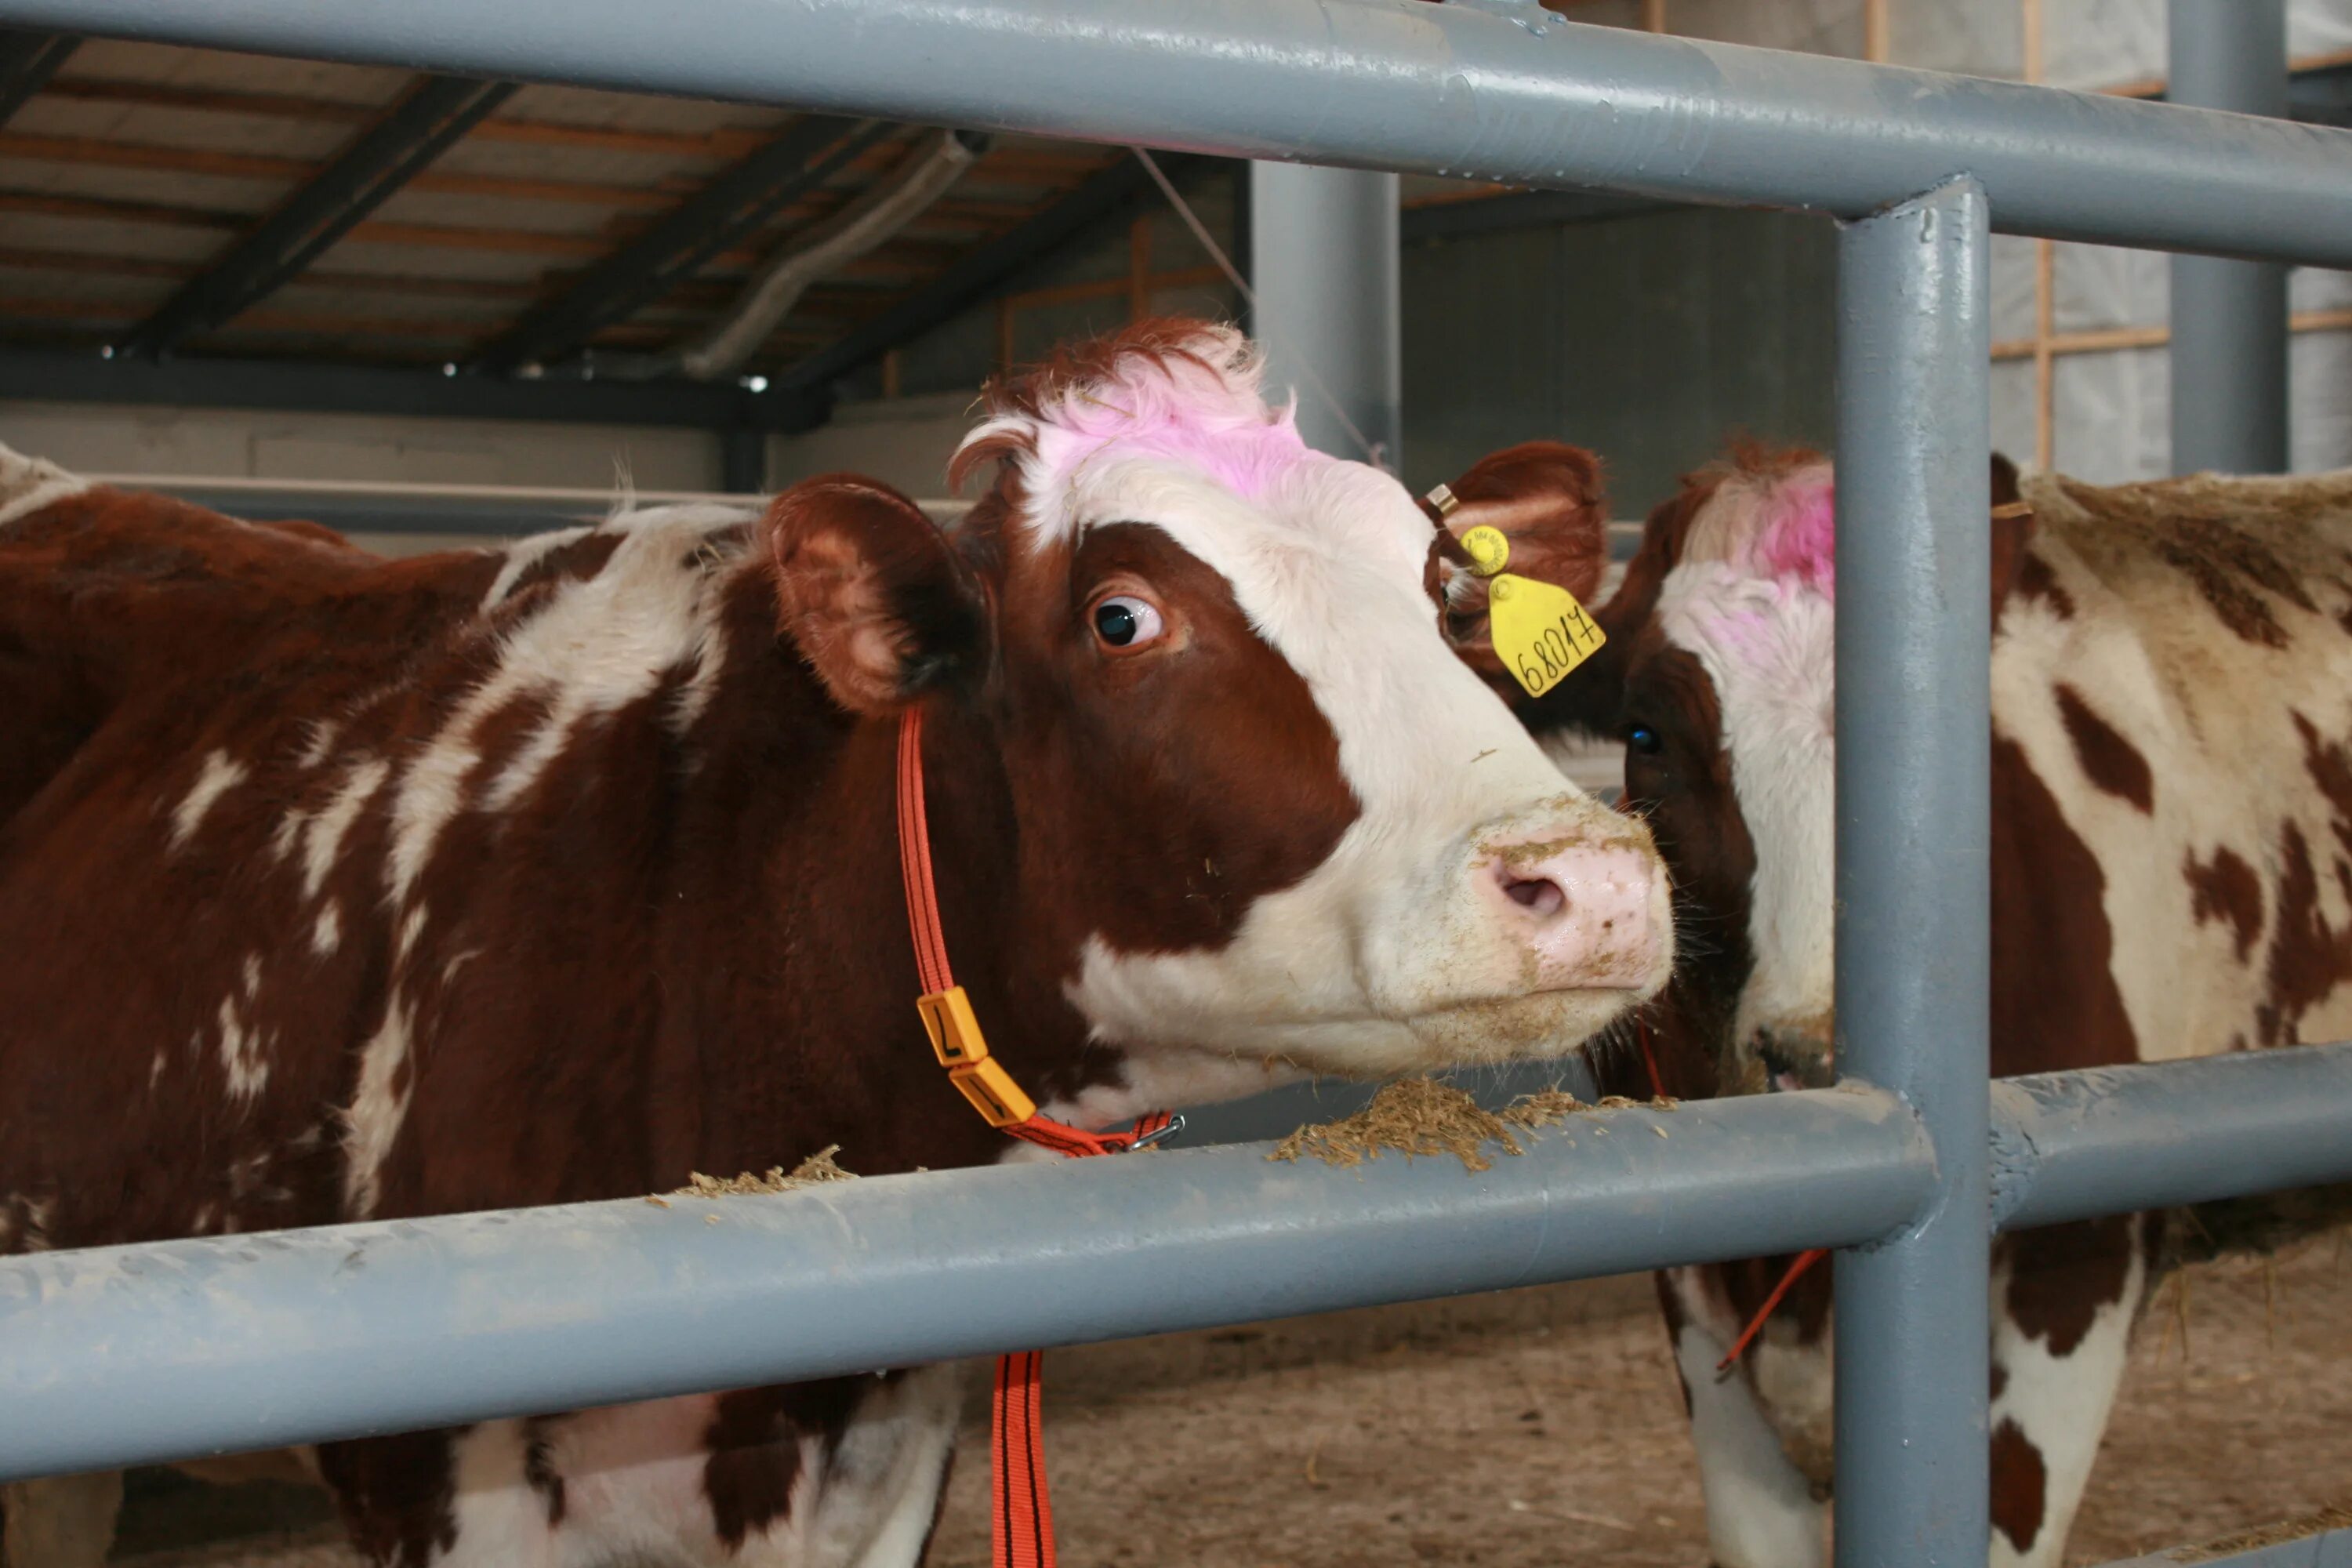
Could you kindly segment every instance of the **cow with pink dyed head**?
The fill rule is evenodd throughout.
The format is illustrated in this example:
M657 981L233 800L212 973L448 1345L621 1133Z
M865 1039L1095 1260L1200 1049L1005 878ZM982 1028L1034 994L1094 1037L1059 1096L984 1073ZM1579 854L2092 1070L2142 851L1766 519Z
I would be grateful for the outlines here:
M2189 479L2107 488L2016 471L1996 458L1986 546L1992 553L1992 1068L2005 1077L2340 1038L2352 1033L2352 472L2302 479ZM1832 1081L1834 749L1871 741L1834 731L1834 478L1816 455L1747 448L1694 476L1652 515L1619 588L1597 612L1609 643L1523 717L1546 740L1606 733L1625 742L1625 807L1647 822L1672 871L1683 955L1670 989L1644 1016L1650 1058L1629 1039L1602 1061L1612 1089L1692 1097L1822 1087ZM1995 1563L2058 1564L2123 1369L2128 1337L2165 1251L2158 1216L2135 1215L2007 1236L1994 1252L1991 1447ZM1664 1271L1658 1287L1687 1398L1719 1568L1816 1568L1822 1561L1832 1470L1829 1269L1805 1272L1736 1364L1725 1357L1790 1269L1790 1258ZM1492 457L1454 484L1461 522L1494 521L1567 554L1601 546L1605 518L1586 454L1541 443ZM2234 1212L2233 1234L2271 1238L2352 1209L2352 1193L2283 1199L2273 1213Z
M1260 390L1256 354L1231 330L1181 321L1137 327L996 387L956 467L992 475L985 497L951 536L892 489L849 475L808 480L768 505L656 507L505 548L384 562L316 530L255 526L0 453L0 1252L4 1253L636 1195L681 1186L691 1173L787 1167L828 1144L864 1174L991 1163L1015 1146L964 1098L1034 1097L1040 1139L1091 1136L1152 1108L1234 1097L1310 1071L1371 1074L1570 1049L1664 985L1672 960L1667 889L1647 831L1573 789L1443 634L1428 585L1433 531L1391 477L1311 452ZM364 1553L384 1565L614 1562L905 1568L929 1538L961 1394L956 1374L936 1368L321 1446L311 1458ZM950 1079L926 1037L898 823L919 779L940 932L1003 1079ZM117 1493L94 1477L8 1519L80 1517L101 1555Z

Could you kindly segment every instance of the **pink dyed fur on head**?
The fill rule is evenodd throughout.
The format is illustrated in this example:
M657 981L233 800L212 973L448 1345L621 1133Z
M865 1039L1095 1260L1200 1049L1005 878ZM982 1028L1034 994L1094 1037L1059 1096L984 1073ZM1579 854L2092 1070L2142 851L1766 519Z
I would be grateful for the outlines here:
M1014 427L1029 434L1034 454L1023 464L1024 477L1039 494L1057 489L1088 463L1108 456L1143 456L1185 463L1244 497L1260 498L1286 472L1315 457L1297 432L1294 405L1270 407L1259 391L1264 363L1251 343L1232 328L1204 325L1172 347L1160 343L1120 349L1093 374L1071 377L1043 391L1033 416L1007 411L967 437L967 447Z
M1834 592L1834 486L1832 472L1825 465L1802 469L1769 488L1764 495L1755 551L1757 560L1771 575L1795 577L1813 584L1825 594Z
M1685 560L1718 560L1754 575L1809 585L1826 595L1834 591L1834 483L1832 468L1825 462L1809 462L1801 467L1775 471L1739 470L1727 476L1702 512L1685 550Z

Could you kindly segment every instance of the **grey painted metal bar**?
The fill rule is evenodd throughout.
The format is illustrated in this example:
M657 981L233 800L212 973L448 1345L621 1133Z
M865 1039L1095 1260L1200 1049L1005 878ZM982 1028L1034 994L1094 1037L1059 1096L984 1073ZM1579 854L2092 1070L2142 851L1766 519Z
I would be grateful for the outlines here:
M1402 471L1402 314L1398 177L1392 174L1257 162L1250 171L1250 279L1257 300L1253 331L1265 347L1271 385L1297 389L1298 427L1309 445L1327 453L1360 460L1376 449L1391 471Z
M1405 0L693 0L655 7L623 0L406 0L397 5L319 0L0 0L0 23L248 50L804 107L810 110L1259 158L1460 175L1549 188L1581 186L1690 200L1799 208L1858 218L1967 170L1984 184L2005 228L2058 237L2352 266L2352 133L2093 95L1567 23L1529 0L1433 5Z
M0 1260L0 1479L866 1370L1037 1344L1055 1345L1864 1240L1899 1226L1927 1200L1932 1173L1918 1124L1885 1095L1835 1090L1578 1116L1475 1175L1451 1158L1378 1161L1355 1168L1269 1163L1263 1144L866 1180L771 1197L603 1205L26 1256Z
M939 1359L1020 1344L1076 1342L1866 1239L1906 1223L1933 1194L1927 1141L1885 1094L1848 1089L1580 1117L1474 1178L1448 1159L1356 1167L1267 1164L1262 1143L1088 1162L884 1178L782 1195L653 1206L638 1200L0 1259L0 1479ZM2352 1072L2352 1044L2018 1081L2000 1092L1995 1146L2008 1149L2014 1223L2080 1217L2087 1183L2114 1207L2240 1196L2286 1181L2352 1181L2352 1140L2317 1138L2311 1106L2341 1106ZM2261 1159L2259 1129L2294 1128L2284 1163ZM2231 1097L2226 1120L2204 1116L2218 1090Z
M2289 316L2287 268L2276 263L2179 255L2170 259L2171 467L2174 472L2275 473L2289 467ZM2284 119L2289 112L2284 0L2168 0L2169 102Z
M2001 1228L2023 1228L2140 1209L2169 1207L2258 1192L2352 1181L2352 1044L2290 1048L2000 1080L1992 1089L1994 1216Z
M2352 1529L2336 1529L2274 1542L2218 1556L2194 1555L2188 1559L2202 1568L2352 1568ZM2105 1568L2180 1568L2183 1558L2168 1552L2109 1563Z
M1836 1264L1836 1561L1842 1568L1980 1568L1989 1551L1988 1385L1990 858L1989 216L1983 189L1964 179L1840 231L1839 268L1836 712L1836 1047L1841 1074L1896 1092L1917 1110L1937 1150L1937 1201L1915 1227L1879 1246L1840 1253Z

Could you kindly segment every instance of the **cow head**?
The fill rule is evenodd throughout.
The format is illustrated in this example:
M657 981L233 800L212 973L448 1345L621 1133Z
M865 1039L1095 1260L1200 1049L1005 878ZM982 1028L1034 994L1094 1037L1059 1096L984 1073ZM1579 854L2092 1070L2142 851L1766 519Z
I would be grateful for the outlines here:
M1832 466L1815 454L1748 448L1692 477L1647 519L1643 542L1616 594L1595 614L1611 639L1602 654L1523 714L1538 735L1569 730L1615 733L1626 742L1624 808L1645 819L1671 868L1685 956L1675 984L1676 1016L1714 1050L1717 1082L1724 1092L1821 1086L1832 1077L1834 803L1834 496ZM1993 532L1997 598L2031 521L1999 507ZM1995 502L2015 500L2015 469L1994 458Z
M1135 327L991 389L987 416L961 447L954 477L993 464L993 486L950 538L896 493L860 479L812 479L778 499L767 521L788 632L839 705L874 718L925 702L929 734L1001 772L1018 848L1010 903L1049 948L1064 995L1095 1037L1131 1048L1284 1059L1314 1071L1373 1072L1571 1047L1663 984L1672 963L1666 888L1646 830L1575 791L1443 637L1423 586L1432 529L1400 484L1376 468L1313 453L1259 391L1259 361L1239 334L1197 322Z

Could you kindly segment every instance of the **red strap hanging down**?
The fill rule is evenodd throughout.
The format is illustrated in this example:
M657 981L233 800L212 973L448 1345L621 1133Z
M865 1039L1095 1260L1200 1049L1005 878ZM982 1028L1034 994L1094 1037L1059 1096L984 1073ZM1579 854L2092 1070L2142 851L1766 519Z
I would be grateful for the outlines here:
M1055 1568L1055 1541L1042 1444L1041 1352L1006 1353L998 1361L992 1405L992 1558L995 1568ZM902 875L919 982L928 997L955 989L938 906L927 822L919 709L909 707L902 715L898 735L896 797ZM1088 1132L1034 1112L1021 1120L1001 1123L1001 1131L1070 1158L1119 1153L1156 1139L1175 1125L1171 1114L1162 1110L1141 1117L1127 1131Z
M1717 1373L1728 1371L1741 1357L1791 1288L1809 1268L1829 1254L1826 1248L1812 1248L1798 1254L1728 1352L1717 1365Z
M1727 1372L1740 1359L1797 1280L1816 1263L1828 1255L1827 1249L1811 1248L1798 1255L1716 1368L1718 1373ZM1663 1100L1666 1095L1652 1046L1649 1025L1645 1016L1637 1018L1637 1039L1654 1095Z

